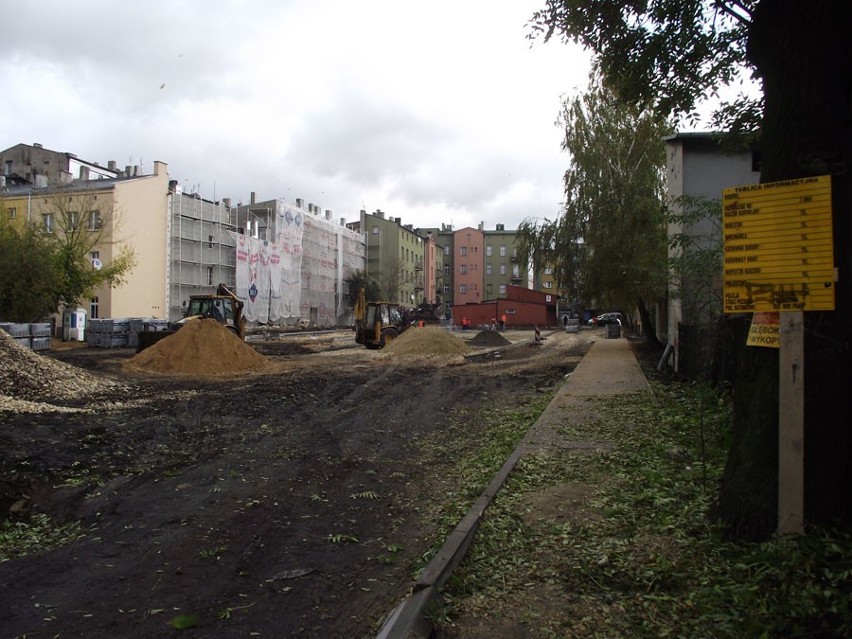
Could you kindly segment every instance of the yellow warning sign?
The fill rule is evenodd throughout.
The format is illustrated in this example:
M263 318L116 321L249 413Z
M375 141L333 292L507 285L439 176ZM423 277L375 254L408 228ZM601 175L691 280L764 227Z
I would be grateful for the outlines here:
M730 188L723 191L724 311L728 313L750 312L834 310L834 271L830 175Z
M754 314L747 339L747 346L754 346L774 348L779 348L780 344L779 312L764 312Z

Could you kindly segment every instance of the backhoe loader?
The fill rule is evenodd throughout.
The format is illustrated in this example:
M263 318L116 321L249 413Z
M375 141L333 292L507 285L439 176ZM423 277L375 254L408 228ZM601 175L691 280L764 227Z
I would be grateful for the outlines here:
M362 344L369 349L381 349L402 333L408 326L404 320L398 305L385 302L366 302L365 289L360 289L355 306L355 334L356 343Z

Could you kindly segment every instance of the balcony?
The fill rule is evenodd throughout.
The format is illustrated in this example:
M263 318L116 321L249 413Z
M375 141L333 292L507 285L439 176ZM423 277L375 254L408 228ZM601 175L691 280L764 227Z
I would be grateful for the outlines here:
M414 269L416 271L423 271L424 267L423 262L422 260L419 260L415 262Z

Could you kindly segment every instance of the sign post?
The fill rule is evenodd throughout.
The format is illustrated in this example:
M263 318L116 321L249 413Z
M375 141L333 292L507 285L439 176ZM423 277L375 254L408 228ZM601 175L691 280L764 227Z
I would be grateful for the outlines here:
M834 311L834 272L830 175L724 189L723 193L724 263L724 312L780 313L778 337L779 357L779 427L778 534L803 534L804 521L804 311ZM770 346L767 331L762 338L756 329L755 345Z

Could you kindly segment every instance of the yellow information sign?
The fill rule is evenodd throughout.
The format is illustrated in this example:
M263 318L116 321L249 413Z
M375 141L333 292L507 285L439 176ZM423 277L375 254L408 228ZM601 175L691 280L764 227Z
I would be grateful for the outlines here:
M830 175L730 188L723 191L724 271L724 311L728 313L785 311L815 311L834 310L835 296Z

